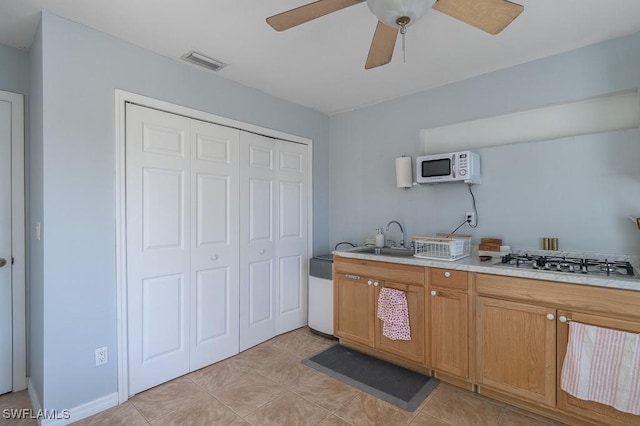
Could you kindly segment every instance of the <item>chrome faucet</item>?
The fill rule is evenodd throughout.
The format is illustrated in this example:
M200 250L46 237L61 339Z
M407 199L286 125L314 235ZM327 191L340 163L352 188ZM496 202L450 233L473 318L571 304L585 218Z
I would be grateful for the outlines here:
M393 223L397 224L402 234L402 238L400 242L400 247L403 248L404 248L405 236L404 228L402 226L398 221L394 220L393 220L389 222L386 227L386 231L389 231L390 229L390 225L394 224Z

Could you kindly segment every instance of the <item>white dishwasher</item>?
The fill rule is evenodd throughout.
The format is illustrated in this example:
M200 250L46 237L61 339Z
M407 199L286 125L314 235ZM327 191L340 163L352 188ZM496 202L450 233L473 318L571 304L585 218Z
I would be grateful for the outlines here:
M332 254L313 256L309 261L308 319L308 324L311 331L325 337L333 337L333 283L332 279L333 255Z

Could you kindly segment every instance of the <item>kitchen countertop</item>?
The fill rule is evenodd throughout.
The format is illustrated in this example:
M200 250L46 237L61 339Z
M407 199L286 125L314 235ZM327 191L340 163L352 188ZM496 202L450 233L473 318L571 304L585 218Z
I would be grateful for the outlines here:
M333 255L349 258L393 263L427 267L431 267L482 273L488 274L517 277L584 285L640 291L640 279L636 277L586 275L575 273L558 273L551 271L543 271L531 269L522 269L511 267L501 266L501 259L498 257L488 261L481 262L476 254L456 261L432 260L409 256L391 256L361 253L350 251L363 248L359 247L353 249L333 251ZM640 269L635 262L632 262L636 275L640 273Z

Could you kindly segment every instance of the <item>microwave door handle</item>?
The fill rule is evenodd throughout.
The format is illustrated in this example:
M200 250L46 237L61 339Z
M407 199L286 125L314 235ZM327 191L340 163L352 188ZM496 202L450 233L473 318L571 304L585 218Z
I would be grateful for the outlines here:
M452 164L451 168L452 176L455 180L456 177L456 166L455 159L456 161L456 156L454 153L452 156Z

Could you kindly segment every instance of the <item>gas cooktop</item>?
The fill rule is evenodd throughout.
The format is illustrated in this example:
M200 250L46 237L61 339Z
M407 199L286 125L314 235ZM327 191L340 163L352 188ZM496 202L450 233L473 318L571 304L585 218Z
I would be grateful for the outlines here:
M503 256L501 266L555 272L593 275L600 276L618 276L635 277L634 271L632 265L626 261L619 261L604 259L594 259L559 256L520 254L510 253Z

